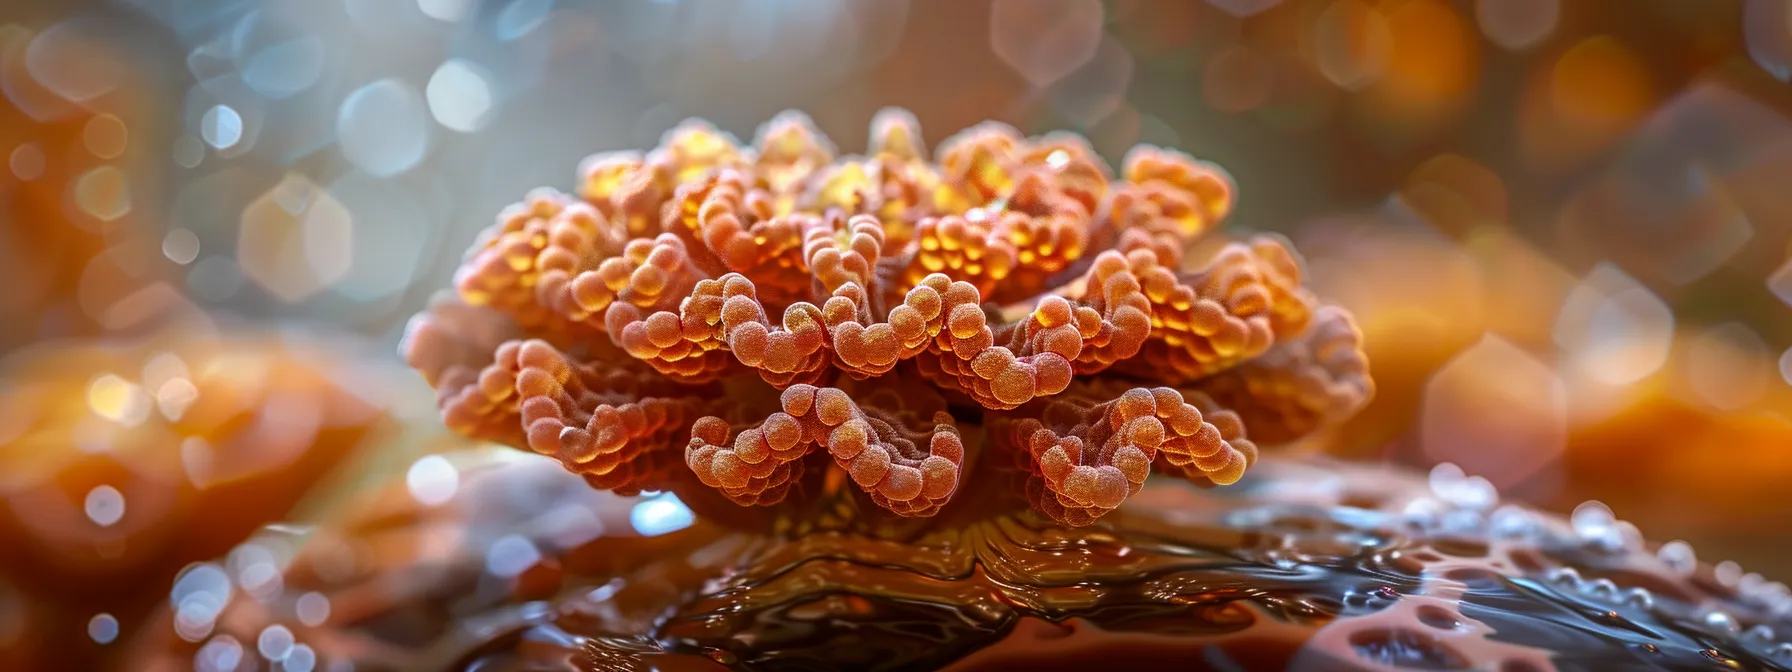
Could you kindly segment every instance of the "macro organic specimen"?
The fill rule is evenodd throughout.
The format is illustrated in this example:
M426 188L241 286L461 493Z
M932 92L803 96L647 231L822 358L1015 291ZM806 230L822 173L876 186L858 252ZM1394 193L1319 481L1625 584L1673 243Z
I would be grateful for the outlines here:
M974 477L994 484L1006 472L1036 510L1065 525L1087 525L1138 491L1152 471L1210 484L1235 483L1257 459L1259 442L1288 443L1359 408L1373 392L1353 319L1302 288L1300 262L1284 241L1268 236L1231 239L1216 230L1233 205L1233 183L1222 170L1173 151L1141 146L1128 153L1117 178L1081 137L1066 133L1027 139L1007 126L987 122L946 140L929 161L912 115L889 109L875 117L867 155L841 157L804 115L786 112L765 125L749 148L702 122L681 124L651 153L609 153L586 160L576 195L541 189L504 211L469 251L454 286L411 324L403 354L438 391L444 419L454 431L554 457L595 487L624 494L671 489L711 513L716 492L737 505L799 507L840 496L847 480L877 507L907 518L938 514Z

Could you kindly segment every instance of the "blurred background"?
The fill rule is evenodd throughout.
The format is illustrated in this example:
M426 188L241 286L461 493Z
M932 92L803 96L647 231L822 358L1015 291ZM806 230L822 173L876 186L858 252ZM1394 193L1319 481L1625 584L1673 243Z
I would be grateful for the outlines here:
M1135 142L1174 146L1230 169L1240 188L1232 227L1283 232L1299 245L1318 293L1354 309L1365 332L1380 395L1364 415L1316 441L1315 449L1424 467L1448 460L1495 483L1506 496L1562 512L1597 497L1653 540L1687 539L1704 560L1728 558L1775 578L1792 569L1792 227L1792 0L630 0L8 0L0 13L0 353L10 354L0 426L1 492L10 537L64 504L70 525L106 528L152 511L111 483L153 472L108 450L156 411L176 421L196 399L236 399L219 422L140 442L182 466L149 479L198 503L218 473L190 437L220 445L246 431L319 438L341 397L374 410L347 416L379 449L321 463L318 473L368 474L367 461L404 466L439 440L372 428L432 425L431 393L391 354L406 320L449 276L477 230L534 186L572 187L577 161L596 151L649 147L678 120L699 115L744 139L780 109L803 109L847 153L863 148L873 112L893 104L915 112L930 143L987 118L1031 132L1078 130L1113 164ZM118 478L67 477L69 460L105 460ZM239 470L281 471L308 453L303 445ZM0 591L0 641L21 622ZM297 494L266 502L269 519L291 514ZM321 376L303 387L282 366Z

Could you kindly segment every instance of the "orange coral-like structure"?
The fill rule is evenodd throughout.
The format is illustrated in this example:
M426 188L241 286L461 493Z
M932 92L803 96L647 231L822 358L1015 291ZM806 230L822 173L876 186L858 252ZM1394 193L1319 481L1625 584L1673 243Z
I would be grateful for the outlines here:
M1000 123L981 124L941 144L938 163L928 161L914 117L888 109L874 119L869 154L842 158L805 116L780 114L746 147L704 122L683 123L652 152L604 154L585 161L576 196L544 189L505 211L468 254L455 288L412 321L403 354L437 388L445 421L455 431L552 456L596 487L624 492L701 489L746 506L790 505L853 484L875 506L901 516L933 516L974 477L980 455L993 455L985 468L1015 474L1033 508L1066 525L1086 525L1134 494L1152 471L1221 485L1237 481L1256 459L1258 443L1286 443L1357 410L1373 393L1356 326L1342 309L1324 306L1302 286L1300 262L1285 241L1267 236L1205 243L1233 207L1234 185L1222 170L1168 149L1137 147L1115 174L1081 137L1059 133L1031 139Z

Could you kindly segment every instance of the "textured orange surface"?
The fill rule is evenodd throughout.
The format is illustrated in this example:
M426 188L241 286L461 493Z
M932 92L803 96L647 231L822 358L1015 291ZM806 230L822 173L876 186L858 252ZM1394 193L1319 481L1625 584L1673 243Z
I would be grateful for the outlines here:
M932 516L962 487L983 444L1011 456L1035 508L1064 524L1087 525L1137 490L1153 469L1201 482L1232 483L1255 461L1258 441L1289 442L1353 411L1373 394L1353 321L1303 288L1300 261L1285 242L1275 238L1223 239L1216 228L1233 207L1233 185L1223 170L1170 150L1141 146L1127 155L1119 180L1083 138L1062 132L1029 139L1004 124L984 123L946 140L930 163L912 115L888 109L874 118L869 155L837 159L834 146L800 113L779 114L745 147L704 122L685 122L649 153L609 153L585 161L577 197L542 189L506 211L477 242L457 275L455 290L413 321L404 354L438 390L445 421L455 431L552 456L596 487L624 492L707 487L738 504L768 506L813 496L835 469L879 507L902 516Z

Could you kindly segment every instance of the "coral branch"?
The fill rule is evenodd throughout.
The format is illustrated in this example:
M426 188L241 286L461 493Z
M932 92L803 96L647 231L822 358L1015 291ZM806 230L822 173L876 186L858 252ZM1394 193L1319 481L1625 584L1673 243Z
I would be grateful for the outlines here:
M1113 400L1096 403L1087 389L1042 402L1036 416L1014 421L1006 436L1028 474L1027 494L1037 509L1062 524L1087 525L1118 506L1141 487L1155 461L1161 461L1185 476L1201 475L1219 484L1237 481L1256 452L1253 447L1242 449L1230 442L1214 424L1205 421L1202 412L1171 388L1132 388Z
M490 308L467 305L454 293L442 292L433 297L426 311L413 317L408 324L399 351L406 363L422 373L426 381L437 390L438 405L449 428L466 436L518 446L522 445L521 425L508 385L502 382L503 370L492 371L492 352L518 334L513 322ZM488 377L492 379L490 389L484 385Z
M1184 153L1141 144L1129 152L1123 162L1123 179L1129 183L1146 186L1161 185L1191 197L1190 204L1196 206L1200 220L1183 220L1185 236L1191 238L1225 218L1232 209L1236 191L1232 178L1223 168L1210 163L1196 160Z
M1083 296L1077 301L1053 294L1041 298L1036 309L1023 320L991 329L976 288L962 281L948 283L943 275L930 276L916 291L931 289L939 296L946 323L935 338L933 356L920 359L923 373L941 383L955 387L989 409L1010 409L1039 397L1059 393L1070 383L1074 372L1095 373L1138 352L1150 331L1151 307L1125 260L1111 252L1100 255L1083 281Z
M567 469L584 476L593 486L631 495L647 489L664 489L677 469L676 443L705 405L695 396L659 396L678 393L693 395L700 390L670 387L635 370L608 366L601 368L574 363L543 340L511 342L500 348L497 366L511 382L528 449L558 459Z
M691 118L668 131L662 140L660 147L649 153L647 163L666 166L674 184L684 184L696 181L713 171L725 168L745 169L749 167L747 158L736 139L705 121Z
M596 209L551 189L533 191L525 201L504 209L495 225L482 232L454 278L462 300L473 306L489 306L506 315L528 333L563 341L571 336L589 334L589 327L565 320L553 310L553 296L541 293L543 278L562 277L595 267L602 259L622 251L628 232L612 224Z
M964 444L949 413L935 412L929 428L920 431L903 428L895 415L859 407L844 390L801 384L784 389L779 401L783 410L772 414L758 425L741 431L728 442L732 428L720 418L706 416L695 424L686 454L687 463L702 482L744 505L777 503L801 473L802 458L821 445L876 504L902 516L928 516L938 511L957 489L965 455Z
M912 245L908 261L904 270L901 291L914 286L930 274L943 274L952 280L967 282L977 290L980 296L986 296L1015 269L1019 253L996 229L992 216L981 211L974 211L975 219L957 215L923 219L916 228L916 244Z
M1230 368L1267 351L1278 339L1290 337L1304 330L1316 300L1300 286L1300 268L1283 244L1271 238L1258 238L1246 243L1231 243L1220 250L1202 272L1179 276L1161 265L1152 253L1135 249L1128 258L1151 303L1152 329L1139 357L1123 362L1121 369L1127 372L1172 384L1187 383Z
M796 110L788 110L774 117L760 128L754 144L757 151L753 166L760 179L771 192L786 200L778 210L780 214L789 213L794 201L794 197L817 171L831 163L835 154L835 147L816 127L808 116Z
M581 162L578 195L596 208L610 221L620 224L631 237L652 236L661 230L661 207L670 197L676 184L672 179L672 167L664 162L650 162L638 152L610 152L591 156Z
M1195 387L1209 395L1218 403L1237 412L1255 440L1267 443L1282 443L1299 439L1324 425L1352 415L1373 397L1374 388L1361 347L1362 336L1348 312L1334 306L1323 306L1314 313L1312 327L1300 338L1279 344L1260 357L1234 369L1197 383Z

